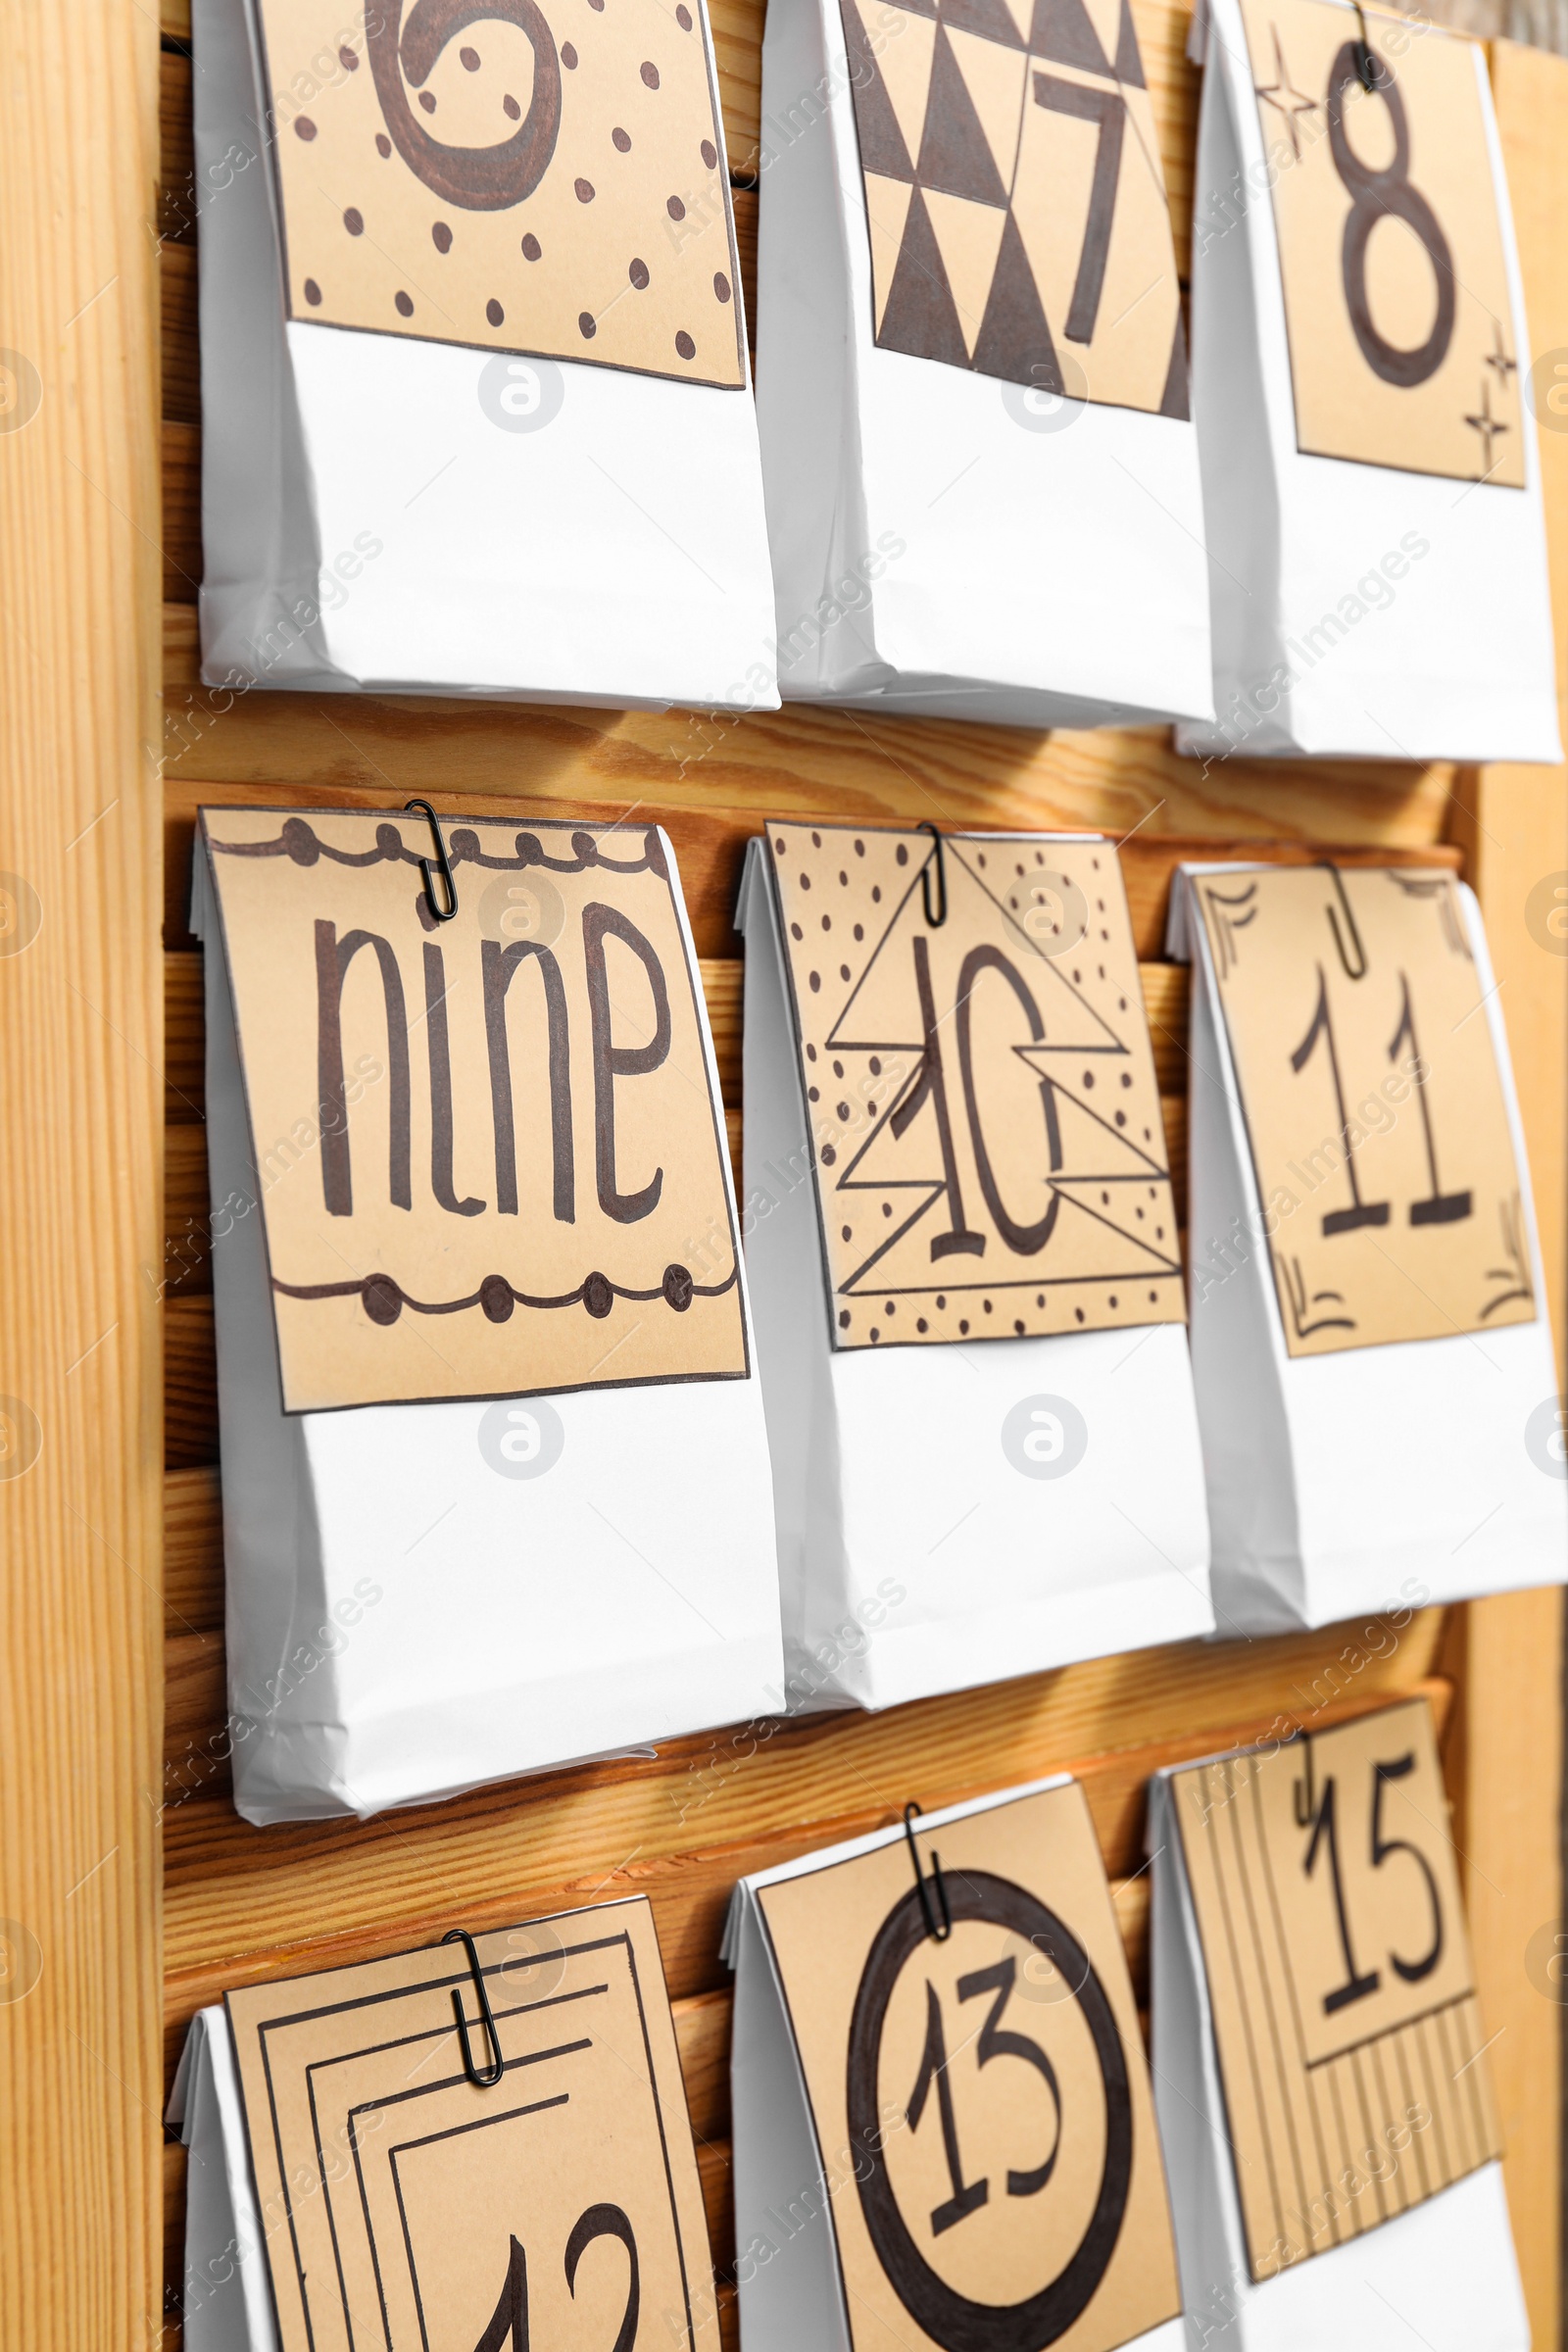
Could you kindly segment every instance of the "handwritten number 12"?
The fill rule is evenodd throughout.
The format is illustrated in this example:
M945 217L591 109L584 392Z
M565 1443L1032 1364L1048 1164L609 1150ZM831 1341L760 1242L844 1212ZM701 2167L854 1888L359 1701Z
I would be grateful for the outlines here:
M637 2333L640 2304L640 2267L633 2228L625 2212L615 2204L602 2203L586 2209L573 2227L565 2249L564 2268L568 2291L575 2294L575 2277L582 2256L590 2243L602 2236L615 2237L626 2247L630 2265L627 2297L612 2352L631 2352ZM475 2352L499 2352L509 2344L512 2352L529 2352L530 2340L526 2255L520 2241L513 2234L506 2278L494 2312L475 2348Z

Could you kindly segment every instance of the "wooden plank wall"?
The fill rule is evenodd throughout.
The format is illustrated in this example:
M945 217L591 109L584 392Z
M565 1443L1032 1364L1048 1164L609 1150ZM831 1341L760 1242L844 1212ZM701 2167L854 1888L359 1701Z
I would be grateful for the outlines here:
M157 1783L161 1703L159 1315L143 1271L160 1250L157 725L157 272L149 220L159 160L157 26L121 0L0 1L0 2345L142 2346L155 2336L162 2287L158 2049L147 2033L160 1983Z
M199 964L184 920L193 812L202 800L380 805L426 793L440 808L657 817L672 834L691 905L734 1140L739 1136L739 966L730 914L742 845L765 814L1106 829L1122 848L1177 1170L1185 1134L1184 975L1159 959L1164 901L1172 862L1193 853L1472 862L1498 930L1554 1284L1563 1297L1565 963L1532 950L1517 921L1521 884L1547 856L1568 866L1562 776L1463 774L1442 764L1183 762L1163 731L1045 734L800 710L734 719L280 694L208 695L199 687L194 604L200 565L194 246L202 201L190 178L190 58L180 0L164 0L162 193L165 741L166 1473L165 2056L172 2067L190 2014L225 1986L523 1917L532 1909L635 1888L652 1895L671 1984L721 2274L733 2256L728 2207L727 1985L715 1954L724 1901L737 1874L893 1818L909 1795L930 1806L1065 1764L1085 1773L1137 1979L1147 1981L1142 1785L1152 1766L1290 1719L1315 1724L1410 1690L1430 1692L1446 1727L1450 1786L1501 1903L1478 1936L1486 2014L1499 2036L1508 2169L1538 2346L1556 2338L1556 2142L1550 2096L1558 2013L1525 1984L1520 1956L1528 1932L1559 1905L1541 1853L1555 1821L1557 1596L1235 1644L1183 1646L1074 1668L871 1717L752 1727L673 1743L655 1761L580 1768L359 1826L250 1830L229 1806L224 1738L217 1418L207 1244ZM1568 71L1531 58L1531 82L1503 56L1504 131L1528 183L1526 253L1540 347L1568 339L1561 166L1568 142ZM1135 0L1185 264L1196 97L1181 5ZM744 250L755 248L760 4L712 0L724 113ZM181 2151L166 2150L168 2310L177 2314L183 2216ZM1534 1793L1494 1830L1524 1743Z

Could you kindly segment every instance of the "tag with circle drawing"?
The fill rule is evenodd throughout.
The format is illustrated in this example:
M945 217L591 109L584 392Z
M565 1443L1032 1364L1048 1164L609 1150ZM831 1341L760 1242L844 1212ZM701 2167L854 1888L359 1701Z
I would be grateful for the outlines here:
M876 346L1056 395L1188 417L1188 368L1175 257L1155 122L1130 0L842 0L870 240Z
M459 905L452 921L432 918L420 870L435 851L427 818L403 811L212 808L200 812L234 1004L255 1167L254 1191L226 1206L224 1231L256 1214L266 1242L286 1411L747 1376L748 1346L721 1109L710 1081L705 1011L679 910L668 843L657 828L443 819Z
M730 388L745 383L745 353L732 218L705 0L372 0L358 10L331 0L259 0L291 318L578 361Z
M933 1939L905 1838L760 1886L757 1893L800 2060L830 2194L850 2343L858 2352L892 2343L946 2352L1111 2352L1179 2311L1173 2243L1145 2056L1128 1970L1096 1835L1080 1786L1067 1782L915 1830L924 1872L940 1864L942 1890L925 1889L939 1928L945 1898L952 1936Z
M1173 1775L1174 1809L1201 1945L1251 2274L1258 2280L1396 2217L1496 2155L1499 2144L1483 2053L1487 2038L1479 2011L1431 1712L1422 1698L1325 1731L1201 1762Z
M530 2343L603 2352L656 2342L676 2352L715 2340L713 2292L704 2207L674 2031L651 1908L642 1897L479 1935L468 1951L459 1936L417 1950L226 1994L281 2352L349 2352L376 2343L438 2352L526 2352Z
M1128 909L1114 846L1099 837L944 834L939 853L919 830L769 824L765 840L784 939L836 1347L849 1348L1009 1338L1184 1320L1185 1304L1162 1117Z
M1362 85L1356 14L1332 0L1241 0L1250 59L1272 187L1300 452L1517 488L1525 483L1519 362L1483 98L1484 53L1476 43L1431 24L1366 10L1372 90Z

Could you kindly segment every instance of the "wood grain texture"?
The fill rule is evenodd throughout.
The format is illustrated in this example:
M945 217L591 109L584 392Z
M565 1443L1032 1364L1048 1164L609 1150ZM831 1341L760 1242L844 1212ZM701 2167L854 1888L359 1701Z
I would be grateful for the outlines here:
M1109 1870L1124 1877L1142 1865L1143 1792L1152 1743L1186 1754L1265 1730L1285 1713L1301 1722L1412 1688L1432 1674L1443 1613L1423 1611L1396 1638L1386 1625L1369 1641L1352 1627L1232 1644L1197 1642L1087 1664L867 1716L818 1717L788 1726L757 1724L670 1744L656 1758L578 1767L358 1824L320 1823L258 1832L199 1789L193 1765L165 1812L167 2013L176 2023L224 1985L420 1941L458 1919L475 1929L617 1891L647 1891L655 1904L666 1971L677 1996L718 1986L717 1945L724 1905L736 1876L890 1818L913 1795L928 1808L1056 1768L1083 1770Z
M546 818L663 824L671 837L699 957L733 958L740 949L732 919L745 845L769 816L910 824L933 812L932 798L911 778L910 765L927 752L955 764L941 820L946 825L1084 829L1094 820L1070 814L1072 793L1043 808L1037 779L1019 779L1014 789L988 775L991 751L1009 730L950 727L947 722L904 721L891 764L857 766L854 748L865 739L843 726L857 714L795 708L774 716L793 733L797 764L758 771L734 798L689 793L665 772L654 790L609 800L590 760L566 758L524 792L453 787L450 758L419 786L384 771L375 779L296 782L166 780L166 947L194 946L186 925L196 809L204 806L358 807L398 809L409 793L420 788L443 814L458 811L521 825ZM1299 839L1283 830L1279 796L1250 833L1231 810L1213 810L1215 828L1205 835L1147 824L1118 848L1136 951L1142 962L1161 959L1171 872L1183 858L1265 858L1298 863L1331 857L1347 864L1401 862L1458 867L1459 852L1440 839L1448 805L1446 791L1423 796L1422 818L1379 841L1355 837L1352 794L1342 795L1348 835ZM1138 736L1079 737L1086 760L1106 766ZM514 741L525 739L538 723L584 714L529 711L509 718ZM258 715L286 730L301 696L277 696ZM410 729L430 723L426 706L404 706ZM365 706L339 697L347 725ZM1096 797L1087 783L1078 800Z
M157 1762L160 1720L159 1347L154 1290L144 1277L161 1241L157 782L158 295L152 209L159 154L157 23L122 0L0 0L0 308L10 389L0 442L0 823L6 916L0 955L0 1376L7 1434L0 1455L0 1917L7 1923L0 2019L0 2344L12 2346L147 2346L160 2328Z
M1561 2331L1562 2011L1528 1959L1531 1936L1564 1911L1561 1854L1563 1593L1551 1590L1494 1597L1457 1612L1450 1655L1461 1678L1452 1771L1471 1932L1500 2126L1509 2202L1536 2345L1556 2346ZM1487 925L1521 1102L1562 1380L1568 1244L1568 944L1547 923L1554 878L1568 889L1568 769L1483 768L1455 813ZM1522 364L1568 343L1568 63L1499 42L1492 55L1493 79L1523 270L1533 348ZM1543 428L1540 435L1557 643L1560 724L1568 715L1568 432Z
M1148 1879L1140 1879L1143 1783L1152 1763L1268 1729L1280 1715L1312 1721L1420 1686L1446 1701L1437 1665L1461 1677L1446 1751L1459 1803L1500 1823L1503 1913L1482 1926L1488 1999L1528 2056L1498 2086L1515 2126L1509 2183L1537 2326L1554 2288L1550 2153L1542 2137L1550 2057L1521 2005L1518 1909L1540 1878L1544 1793L1525 1767L1555 1635L1547 1598L1526 1624L1513 1601L1418 1618L1394 1643L1345 1628L1274 1642L1203 1644L1105 1661L873 1717L743 1729L675 1743L659 1758L549 1775L370 1823L250 1831L228 1806L211 1314L199 1250L169 1297L169 1740L164 1799L169 1923L166 2021L172 2049L193 2007L226 1984L416 1942L451 1923L497 1924L548 1905L641 1886L656 1900L722 2262L730 2256L726 2220L728 1995L715 1963L717 1931L735 1875L890 1817L909 1792L928 1805L1076 1760L1085 1770L1135 1971L1146 1969ZM166 944L184 952L191 820L199 801L395 805L412 794L522 822L554 813L656 818L672 833L690 904L737 1141L739 963L730 919L741 847L767 814L1132 832L1123 855L1173 1152L1184 1149L1185 976L1158 960L1170 868L1182 855L1370 858L1484 861L1477 812L1491 806L1508 843L1517 808L1487 801L1500 786L1437 764L1185 762L1162 732L1042 735L944 722L895 722L795 707L775 714L622 713L392 698L213 693L200 687L193 595L200 568L189 249L168 247L166 506ZM169 1258L204 1213L198 958L181 951L166 958ZM1185 62L1186 10L1135 0L1184 271L1197 77ZM719 0L713 14L732 167L765 169L766 128L759 122L760 0ZM1555 1180L1545 1136L1563 1121L1562 1066L1537 978L1519 989L1531 1037L1514 1048L1540 1098L1530 1135L1539 1187ZM1536 1644L1524 1725L1508 1720L1520 1638ZM174 122L166 219L180 218L182 132ZM1543 173L1566 148L1554 116L1538 144ZM755 197L736 205L742 248L754 233ZM177 2234L178 2165L170 2167L171 2230ZM178 33L183 0L164 0L166 27ZM1526 835L1544 840L1538 802Z

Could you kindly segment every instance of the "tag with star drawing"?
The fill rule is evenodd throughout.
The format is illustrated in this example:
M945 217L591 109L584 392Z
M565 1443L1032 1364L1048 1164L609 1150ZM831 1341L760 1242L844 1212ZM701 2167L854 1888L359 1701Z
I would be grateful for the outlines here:
M1043 391L1182 418L1189 416L1187 357L1173 244L1154 116L1129 0L842 0L871 252L876 346Z
M1428 24L1367 11L1364 57L1355 14L1337 0L1241 0L1272 193L1289 338L1298 449L1304 453L1515 488L1526 482L1517 351L1496 187L1488 144L1483 53L1475 42Z
M931 834L931 830L769 824L767 859L781 920L828 1282L832 1343L841 1348L1024 1337L1185 1320L1185 1301L1160 1103L1129 916L1114 846L1098 836Z

